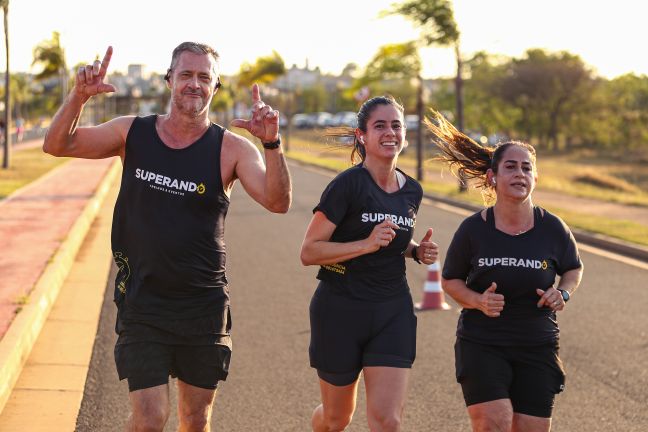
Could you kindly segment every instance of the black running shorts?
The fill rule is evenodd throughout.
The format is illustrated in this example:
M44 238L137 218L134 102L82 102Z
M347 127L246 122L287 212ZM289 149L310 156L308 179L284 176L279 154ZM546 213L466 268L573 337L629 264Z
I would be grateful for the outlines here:
M229 347L224 345L170 345L154 342L135 342L126 344L119 344L115 346L115 359L120 380L128 379L129 391L133 391L167 384L169 376L176 377L187 384L206 389L216 389L218 381L226 380L228 374L231 352Z
M381 302L374 302L354 299L334 293L327 283L321 281L310 303L311 337L309 351L311 366L318 369L323 380L328 376L358 376L363 367L380 366L403 368L411 368L415 358L416 348L416 331L417 319L415 315L411 296L409 293ZM347 385L339 382L330 382L334 385Z
M538 417L551 418L555 395L564 390L565 376L563 367L558 355L558 344L554 343L537 346L515 347L506 347L480 344L457 338L455 345L456 380L461 384L466 406L501 399L510 399L514 412Z

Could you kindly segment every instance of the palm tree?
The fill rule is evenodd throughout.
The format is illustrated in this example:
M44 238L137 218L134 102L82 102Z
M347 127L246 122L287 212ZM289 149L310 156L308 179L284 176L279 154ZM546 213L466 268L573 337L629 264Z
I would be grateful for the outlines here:
M60 81L61 97L61 101L64 101L67 91L68 78L67 67L65 57L65 51L62 47L60 41L60 33L55 31L52 35L52 39L43 41L34 48L32 66L37 64L43 67L42 71L35 76L36 80L42 81L54 77L59 77Z
M0 0L0 6L2 7L4 18L4 30L6 54L5 88L5 93L4 134L3 168L7 170L10 166L10 150L11 145L10 140L11 136L10 131L11 116L10 97L10 74L9 51L9 35L8 18L9 0Z
M399 44L390 44L380 47L378 52L369 63L363 76L358 80L355 85L358 89L372 82L381 81L388 79L400 79L410 82L415 78L418 83L416 96L416 108L421 120L423 109L421 94L422 86L421 71L422 67L416 41L411 41ZM423 142L422 129L419 124L416 133L417 164L416 175L419 181L423 181Z
M255 83L261 85L270 83L280 76L284 75L286 71L284 60L278 52L273 51L271 55L260 57L256 60L254 64L245 63L241 65L238 75L237 84L239 88L248 88ZM284 149L287 153L289 149L290 133L290 121L288 121L284 136ZM281 95L277 93L275 99L270 95L265 95L267 101L269 100L274 103L280 103Z
M396 14L401 15L408 19L421 29L422 42L427 46L450 46L454 48L457 66L457 72L455 82L456 117L455 124L460 131L464 130L463 95L463 85L462 72L463 64L460 51L460 34L454 16L451 0L408 0L403 3L393 5L391 10L385 11L386 14ZM423 103L419 99L419 122L421 122L423 117ZM465 180L460 178L459 190L464 192L466 188ZM418 123L420 131L422 125Z

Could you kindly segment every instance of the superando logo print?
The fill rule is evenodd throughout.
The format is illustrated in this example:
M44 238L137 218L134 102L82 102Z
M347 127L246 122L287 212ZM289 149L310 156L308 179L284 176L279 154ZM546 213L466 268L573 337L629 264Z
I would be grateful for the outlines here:
M368 222L377 222L379 223L387 219L391 219L392 222L398 225L401 230L405 226L414 228L415 224L415 220L413 218L400 216L392 214L380 213L362 213L361 217L361 221L365 223Z
M493 258L479 258L478 262L478 266L481 267L501 266L506 267L520 267L532 269L540 269L545 270L548 268L548 264L546 260L529 259L510 257L497 257Z
M143 169L137 168L135 171L135 178L148 182L151 188L165 192L178 195L185 195L185 192L194 192L200 195L204 194L206 190L204 183L196 184L195 182L175 179Z

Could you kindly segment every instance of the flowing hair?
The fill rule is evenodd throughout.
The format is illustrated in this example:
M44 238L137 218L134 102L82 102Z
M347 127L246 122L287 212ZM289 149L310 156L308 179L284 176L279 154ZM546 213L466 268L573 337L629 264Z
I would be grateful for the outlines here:
M493 147L483 146L458 130L439 112L432 110L432 116L424 118L424 124L432 135L434 143L441 150L441 154L437 159L444 161L450 166L451 171L461 178L468 180L476 180L475 187L480 189L485 203L489 203L495 201L495 193L493 185L488 180L487 173L490 168L496 174L505 150L512 146L518 146L528 150L535 168L536 151L530 144L519 141L508 141L500 143Z

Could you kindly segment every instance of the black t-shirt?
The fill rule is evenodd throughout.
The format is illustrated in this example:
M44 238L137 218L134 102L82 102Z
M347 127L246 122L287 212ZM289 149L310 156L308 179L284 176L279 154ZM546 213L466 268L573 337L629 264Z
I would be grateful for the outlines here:
M119 270L116 276L114 297L119 309L120 325L132 322L148 323L177 334L222 334L229 301L225 271L224 221L230 202L223 189L220 167L220 155L224 129L213 123L202 137L184 149L172 149L163 143L155 130L156 116L135 118L128 134L120 192L115 206L112 230L112 246L114 258Z
M405 274L405 251L412 238L417 214L422 197L422 189L417 181L406 175L406 183L397 191L388 194L376 184L368 171L361 166L357 165L339 174L325 189L318 204L313 211L321 211L336 227L331 238L331 242L350 242L367 238L376 225L389 218L400 227L396 232L396 236L390 244L373 253L367 254L336 264L321 266L317 278L330 283L339 294L354 298L375 301L380 301L401 294L409 292Z
M465 219L456 232L448 250L442 273L445 279L463 279L469 288L481 294L494 282L498 285L496 292L504 295L505 305L500 317L490 318L477 309L463 309L458 323L457 336L475 342L506 346L519 346L538 345L558 340L559 331L555 313L548 307L538 308L537 303L540 298L536 292L537 287L544 290L554 285L556 276L582 266L575 241L569 229L561 219L538 207L534 207L534 228L520 235L509 235L495 228L493 211L492 207L487 210L487 221L482 220L481 211Z

